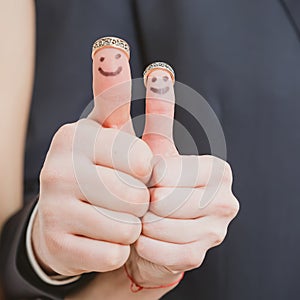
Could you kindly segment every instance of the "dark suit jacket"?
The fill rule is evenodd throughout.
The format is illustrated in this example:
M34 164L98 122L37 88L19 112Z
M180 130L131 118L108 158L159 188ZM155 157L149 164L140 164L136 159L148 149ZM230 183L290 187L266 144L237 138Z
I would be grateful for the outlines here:
M165 297L165 299L245 300L260 299L296 299L300 293L298 274L300 267L299 252L300 248L299 197L300 109L300 2L296 0L165 0L137 1L115 0L106 1L54 0L37 1L37 53L36 76L26 148L25 193L27 197L38 192L38 175L53 134L63 123L76 121L85 105L92 99L90 47L96 38L107 35L115 35L125 38L132 47L131 63L134 77L140 77L144 68L148 63L158 60L166 61L174 66L178 80L192 87L204 96L218 116L223 127L227 141L228 159L232 166L235 178L234 191L241 203L241 211L231 227L227 238L223 245L209 252L204 263L199 269L188 273L179 287ZM28 264L24 249L24 232L33 202L28 200L28 205L16 216L11 218L5 228L2 239L1 266L6 291L11 299L40 296L61 298L72 286L61 288L51 287L42 283L34 274ZM178 110L175 117L188 128L198 141L199 153L208 153L210 149L204 133L185 112ZM143 113L143 102L134 104L132 111L133 116ZM189 152L177 137L180 152Z

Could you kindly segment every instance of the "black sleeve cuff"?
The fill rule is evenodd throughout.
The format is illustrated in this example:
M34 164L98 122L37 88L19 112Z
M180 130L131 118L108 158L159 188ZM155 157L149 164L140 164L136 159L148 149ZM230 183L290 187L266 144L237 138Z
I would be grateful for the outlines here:
M78 281L65 285L57 286L49 285L40 279L31 266L27 256L26 245L26 229L33 209L37 201L37 196L36 198L23 207L20 211L9 219L5 225L2 232L0 244L0 270L1 280L7 299L64 299L65 296L86 284L95 276L95 273L84 274Z

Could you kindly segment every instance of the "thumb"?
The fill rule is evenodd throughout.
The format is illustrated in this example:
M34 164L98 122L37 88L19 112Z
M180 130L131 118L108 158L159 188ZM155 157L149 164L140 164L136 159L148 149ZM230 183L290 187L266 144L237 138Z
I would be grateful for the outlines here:
M92 56L93 60L93 80L94 108L89 117L105 127L109 127L118 128L128 132L134 135L130 113L131 91L131 74L129 62L130 51L129 46L124 40L113 37L105 37L98 40L94 43Z
M149 145L154 155L169 156L179 155L175 146L173 138L174 106L175 107L174 83L175 77L173 69L167 64L160 62L156 62L147 67L144 73L144 77L146 88L146 114L145 127L142 139Z

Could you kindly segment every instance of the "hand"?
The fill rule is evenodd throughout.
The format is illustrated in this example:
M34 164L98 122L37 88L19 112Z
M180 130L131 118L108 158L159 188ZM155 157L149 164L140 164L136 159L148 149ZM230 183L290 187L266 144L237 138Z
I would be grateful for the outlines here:
M129 64L126 55L120 50L112 48L102 48L95 53L93 64L93 85L95 100L95 107L89 117L72 124L65 125L58 130L53 139L40 175L40 196L37 215L33 227L32 242L35 254L42 267L49 273L58 273L64 275L76 275L90 271L105 272L119 268L127 261L130 251L130 245L137 240L141 231L141 221L139 217L143 216L149 207L149 192L145 184L149 179L152 169L151 165L152 153L146 143L135 137L130 116L131 86L131 77ZM107 76L99 69L112 72L121 66L121 72L115 76Z
M151 72L147 82L146 123L143 138L157 158L154 166L150 186L151 203L149 210L142 219L142 233L132 249L131 255L126 265L128 271L137 285L145 287L152 287L164 285L174 282L179 279L182 272L199 267L202 263L208 249L220 244L225 237L228 225L238 212L239 205L231 190L232 180L232 172L228 163L212 156L180 156L174 145L172 132L175 96L170 76L167 72L160 70ZM162 89L167 86L170 90L165 94L158 95L152 87Z

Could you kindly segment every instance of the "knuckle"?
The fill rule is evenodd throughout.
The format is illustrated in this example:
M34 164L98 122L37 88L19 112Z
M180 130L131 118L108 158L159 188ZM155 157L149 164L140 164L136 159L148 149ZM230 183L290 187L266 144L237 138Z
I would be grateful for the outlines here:
M51 186L52 185L57 186L55 185L60 184L67 185L65 184L72 185L77 184L75 174L72 166L72 162L68 156L63 156L56 155L47 158L42 169L40 173L40 181L42 185L47 185Z
M222 201L215 206L214 211L215 209L215 214L222 217L231 217L233 214L233 209L230 203L225 201Z
M185 252L184 259L184 265L186 270L189 270L197 268L201 265L204 259L205 255L205 253L203 253L203 251L194 246L187 248L188 251Z
M62 138L67 138L71 136L73 136L75 130L76 124L77 123L68 123L63 125L58 129L57 134Z
M207 234L207 236L209 240L212 244L212 248L214 246L220 245L224 240L227 232L227 229L217 228L212 228Z
M76 126L76 123L70 123L62 126L61 126L55 134L52 141L52 146L56 147L54 148L62 149L67 148L67 149L71 148Z
M40 175L40 181L45 184L55 184L63 179L62 176L61 170L58 169L53 167L49 164L46 164L42 169Z
M226 182L231 183L232 181L232 176L233 178L232 171L231 167L229 163L225 161L223 161L224 165L223 166L223 177L222 175L223 182Z
M231 218L232 216L232 218L236 216L238 213L240 209L240 204L236 197L234 196L233 195L231 199L232 213Z
M212 155L204 154L206 155L203 155L199 157L200 163L207 165L207 167L213 168L211 167L215 164L219 164L221 160L217 157Z
M203 157L209 170L211 170L207 173L211 174L208 176L211 177L211 183L217 184L221 182L231 184L233 179L233 176L231 167L229 163L217 157L210 155L203 156Z
M239 210L239 203L235 197L233 196L231 197L225 201L223 200L216 204L215 209L215 211L216 215L221 216L227 218L234 218L237 214Z
M142 226L140 221L138 223L137 220L135 224L131 224L127 226L122 225L119 231L119 232L122 238L123 243L127 245L133 244L138 238L141 232L141 230ZM137 219L139 220L140 219L136 218Z
M198 157L200 160L204 160L205 161L209 164L213 164L214 161L218 161L220 159L215 156L207 154L203 154L205 155L202 155Z
M127 260L129 256L130 251L130 247L128 246L114 244L111 248L106 254L103 258L105 262L105 263L111 270L116 269L122 266Z
M74 177L73 170L69 169L67 162L65 168L59 168L57 165L59 164L60 160L55 161L57 162L49 163L51 162L45 163L45 164L40 173L40 182L45 185L54 185L56 186L59 182L59 184L74 183L75 179Z

